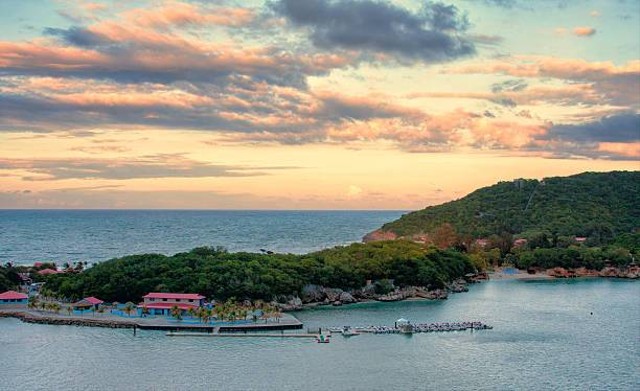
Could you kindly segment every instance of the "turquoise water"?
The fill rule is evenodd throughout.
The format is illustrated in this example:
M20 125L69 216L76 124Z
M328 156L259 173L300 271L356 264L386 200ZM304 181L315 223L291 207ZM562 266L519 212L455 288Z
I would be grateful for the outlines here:
M360 241L365 234L401 216L402 212L396 211L216 211L138 210L0 210L0 263L11 261L18 264L27 264L39 261L56 261L60 265L65 262L86 261L101 261L125 255L154 252L170 255L202 246L225 246L231 251L243 251L256 252L263 249L279 252L303 253Z
M405 317L417 322L479 320L494 325L494 330L405 335L362 335L346 339L336 335L330 344L317 344L311 340L252 338L245 339L167 338L162 332L142 331L135 338L130 330L120 330L24 324L12 319L0 319L0 389L15 390L293 390L585 390L640 390L640 283L632 281L595 279L550 282L498 281L474 285L468 293L452 295L449 300L434 302L369 303L304 311L295 314L307 327L379 324L392 324L395 319Z

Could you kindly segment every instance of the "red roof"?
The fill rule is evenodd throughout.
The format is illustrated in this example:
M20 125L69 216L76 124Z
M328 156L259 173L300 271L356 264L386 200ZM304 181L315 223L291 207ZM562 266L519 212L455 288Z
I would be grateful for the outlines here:
M8 291L1 294L0 295L0 300L14 300L19 299L17 300L27 299L28 295L16 292L17 291Z
M149 309L170 309L176 306L181 309L183 310L187 310L192 308L194 309L199 307L196 305L184 303L174 303L162 302L160 303L141 303L137 306L141 308L145 307Z
M93 305L97 305L102 304L105 302L101 300L94 297L87 297L82 300L85 301Z
M55 274L62 273L58 271L53 269L48 268L38 271L39 276L40 275L46 275Z
M185 299L200 300L206 298L198 294L193 294L171 293L164 293L152 292L144 296L144 298L165 299Z

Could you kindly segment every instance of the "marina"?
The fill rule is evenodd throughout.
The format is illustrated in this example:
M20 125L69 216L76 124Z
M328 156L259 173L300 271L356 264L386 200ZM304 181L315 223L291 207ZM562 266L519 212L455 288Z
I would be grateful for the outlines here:
M445 322L423 323L413 324L405 319L400 319L392 326L355 326L331 327L327 329L333 333L340 333L346 336L353 336L361 333L374 334L407 334L418 333L441 332L476 330L491 330L493 327L482 322L476 321L452 322Z

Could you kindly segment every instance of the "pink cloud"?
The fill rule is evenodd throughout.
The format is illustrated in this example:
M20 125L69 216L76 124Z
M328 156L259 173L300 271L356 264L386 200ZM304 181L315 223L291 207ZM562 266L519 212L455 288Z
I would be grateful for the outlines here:
M576 36L581 37L588 37L592 36L596 34L596 29L595 29L591 27L574 27L573 32Z
M255 17L255 13L252 9L237 7L217 7L209 8L181 2L168 1L160 7L145 9L141 8L132 10L124 13L123 18L133 25L158 28L166 28L174 26L195 25L210 25L239 26L246 25L253 21Z

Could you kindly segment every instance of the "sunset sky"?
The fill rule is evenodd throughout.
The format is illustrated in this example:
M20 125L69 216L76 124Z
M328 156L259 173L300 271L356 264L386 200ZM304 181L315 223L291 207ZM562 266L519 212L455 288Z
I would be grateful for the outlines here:
M0 208L353 209L417 209L464 196L476 188L504 180L568 175L585 171L640 170L640 2L636 0L466 0L438 2L407 0L140 1L4 0L0 2Z

